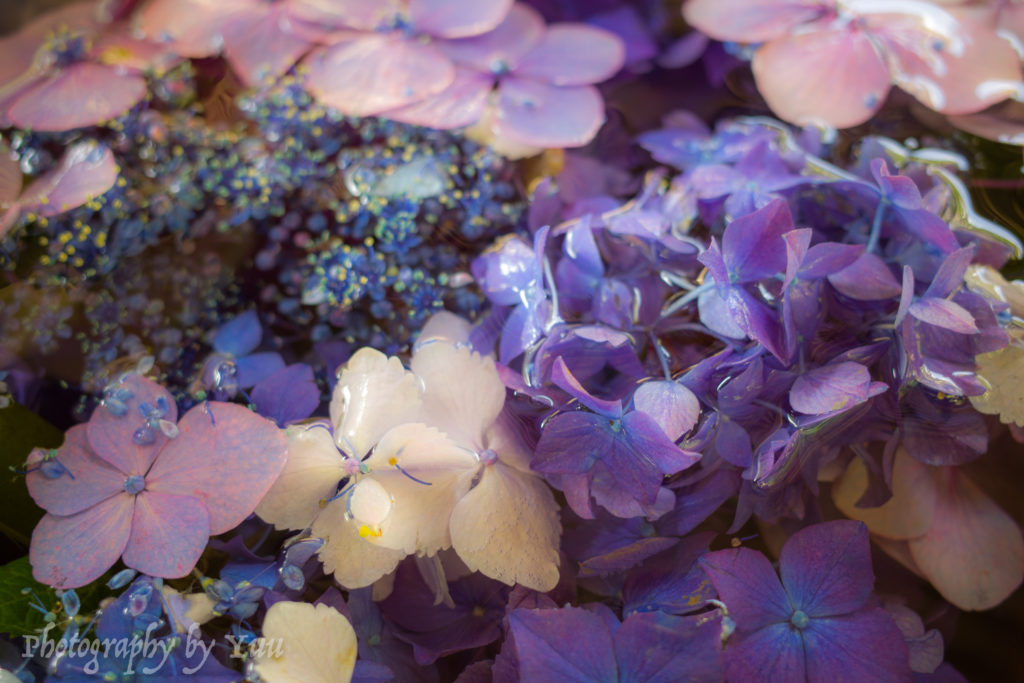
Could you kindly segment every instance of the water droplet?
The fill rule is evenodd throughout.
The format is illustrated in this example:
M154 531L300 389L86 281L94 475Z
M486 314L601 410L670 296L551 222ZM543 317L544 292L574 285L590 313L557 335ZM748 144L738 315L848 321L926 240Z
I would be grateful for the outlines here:
M69 617L73 617L77 615L81 607L79 599L76 592L73 589L64 591L62 595L60 596L64 611Z
M137 573L134 569L123 569L117 573L108 581L107 586L112 589L121 589L134 579Z
M132 437L132 441L136 444L141 446L152 445L155 441L155 433L148 427L142 427L135 431Z
M296 590L302 590L305 584L305 578L301 569L294 565L286 565L280 568L279 574L282 581L289 589Z

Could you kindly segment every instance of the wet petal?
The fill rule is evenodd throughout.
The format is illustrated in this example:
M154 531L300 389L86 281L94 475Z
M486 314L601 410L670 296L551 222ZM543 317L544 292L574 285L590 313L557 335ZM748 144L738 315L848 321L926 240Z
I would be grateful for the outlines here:
M13 125L38 131L64 131L95 125L126 113L145 96L147 89L145 81L141 76L121 73L115 68L93 63L83 62L69 66L21 93L7 111L7 117Z
M69 472L52 479L46 476L38 469L33 469L45 457L45 452L38 449L32 452L27 459L27 465L30 471L25 477L30 495L38 505L52 514L64 516L78 513L122 491L126 476L90 451L86 435L87 428L83 425L76 425L67 432L64 443L57 451L57 461Z
M910 550L916 564L936 589L950 602L964 610L982 610L996 606L1014 591L1024 579L1024 541L1017 523L970 480L953 468L943 468L939 479L938 494L931 526L926 535L909 541Z
M518 584L543 592L554 589L559 579L559 540L561 529L557 505L551 492L539 477L496 463L485 468L479 483L457 503L451 515L451 538L453 547L467 567L510 585Z
M539 13L531 7L522 3L516 3L497 27L488 33L470 38L445 41L440 48L455 62L472 68L482 73L495 73L514 68L521 58L540 42L544 34L545 24Z
M324 544L318 552L318 556L323 564L325 573L330 574L345 588L354 589L368 586L395 569L400 561L406 556L405 552L375 545L360 536L356 525L346 518L346 502L339 499L329 504L318 516L312 525L311 534L324 540Z
M127 408L123 415L117 415L103 403L95 409L88 423L87 431L88 441L93 453L127 475L141 475L146 473L154 459L168 439L161 431L153 430L154 441L148 445L139 445L132 439L136 432L147 424L139 408L144 403L155 408L159 405L166 405L167 411L161 418L173 423L177 421L177 408L173 398L165 388L154 382L139 375L131 375L113 385L116 390L127 390L132 396L122 401Z
M309 526L320 511L324 501L334 495L342 478L346 475L342 457L334 443L331 433L326 428L294 426L286 430L288 457L284 469L255 509L257 515L277 528L301 530Z
M978 329L973 317L966 309L950 300L929 297L921 299L910 305L908 312L917 319L938 327L962 334L978 334Z
M615 75L623 65L625 57L625 49L621 40L611 32L585 24L563 23L550 25L541 41L521 59L515 70L515 75L561 86L583 85L601 82Z
M95 580L116 563L128 543L135 497L121 493L75 515L63 517L46 514L33 531L29 555L35 579L48 585L64 588L77 588Z
M882 106L890 88L887 66L866 34L851 25L840 28L820 28L780 38L766 44L756 51L752 65L758 88L772 110L783 119L800 125L829 125L839 128L851 127L867 120Z
M119 173L118 165L110 149L91 141L76 144L68 148L56 168L45 173L30 184L25 190L20 201L23 207L44 216L53 216L79 206L107 192L116 183Z
M307 71L305 86L320 102L348 115L369 116L414 103L442 91L451 84L455 76L454 66L436 47L407 40L388 34L367 34L318 50L306 58L303 63Z
M209 516L205 503L194 497L160 493L146 490L137 496L133 516L131 534L123 556L126 565L148 575L163 578L177 578L185 576L194 568L207 544L210 535Z
M388 357L375 349L363 348L356 352L342 368L330 403L330 416L335 432L335 440L341 450L351 457L363 458L383 434L396 425L419 420L423 390L421 382L413 373L405 369L396 357Z
M146 478L146 490L196 497L209 509L210 535L216 535L234 528L251 513L272 485L284 466L287 458L287 447L284 433L271 422L238 405L210 401L192 408L179 423L180 434L164 448Z
M677 382L664 380L646 381L638 387L633 395L634 408L649 415L665 432L667 437L674 441L694 427L700 415L700 404L697 398L689 389Z
M444 90L407 106L383 112L380 116L409 124L446 130L471 125L480 119L493 87L494 77L464 67L456 66L455 77L451 84Z
M818 415L840 410L850 407L867 399L871 388L871 377L868 368L858 363L846 361L832 364L813 369L799 376L794 383L789 394L790 403L794 410L805 414Z

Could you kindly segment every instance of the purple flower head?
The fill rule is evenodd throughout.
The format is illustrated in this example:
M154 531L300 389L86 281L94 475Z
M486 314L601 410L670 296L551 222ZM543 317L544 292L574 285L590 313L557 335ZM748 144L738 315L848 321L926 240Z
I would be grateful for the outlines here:
M248 311L222 325L213 335L212 342L214 352L206 361L201 372L201 387L211 391L219 398L230 398L235 396L239 389L247 389L265 381L285 367L283 360L277 352L255 352L262 340L262 329L256 311Z
M519 156L534 148L583 146L594 137L604 120L603 103L600 93L591 85L614 75L622 66L625 56L622 41L609 31L583 24L565 23L548 26L536 11L523 4L515 4L491 31L484 34L443 43L440 47L456 66L453 77L446 88L419 102L387 112L385 116L409 123L445 129L475 124L480 135L506 153Z
M725 647L726 675L731 680L825 681L840 680L875 681L912 681L905 641L889 614L869 602L874 582L867 529L862 523L844 520L819 524L796 532L783 547L779 564L780 581L766 556L744 547L708 553L699 560L735 623L735 631Z
M152 576L175 578L189 573L201 554L209 537L232 529L250 514L284 466L287 455L283 434L270 422L235 404L205 403L190 410L176 425L177 409L168 391L153 382L135 374L122 380L117 409L99 406L87 424L71 428L55 457L63 471L35 469L27 475L28 492L47 513L33 532L30 554L34 575L39 581L58 587L78 587L95 580L121 557L128 566ZM37 449L29 458L30 467L45 459L45 454Z
M658 611L630 614L621 623L605 605L593 604L586 607L566 607L559 609L516 609L509 616L509 643L513 643L520 680L643 681L665 683L682 680L708 682L722 680L721 651L718 643L720 620L708 616L676 617Z
M590 410L569 411L556 415L544 426L531 467L536 471L561 476L561 483L571 507L581 516L592 519L589 497L601 491L592 486L596 478L607 478L618 491L642 506L651 506L656 503L662 478L692 466L699 458L699 454L681 449L674 443L697 422L700 404L690 391L678 383L667 381L652 381L640 385L633 394L633 408L627 411L620 402L596 398L583 388L559 357L553 365L552 381ZM615 513L621 507L604 496L598 495L598 503Z

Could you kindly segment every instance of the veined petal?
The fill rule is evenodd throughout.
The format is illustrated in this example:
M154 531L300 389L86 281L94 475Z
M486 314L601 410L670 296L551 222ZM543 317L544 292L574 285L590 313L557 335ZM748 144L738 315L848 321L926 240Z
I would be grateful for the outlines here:
M746 548L719 550L704 555L698 560L736 621L737 629L743 632L759 631L770 624L788 621L794 610L771 564L763 554Z
M38 131L65 131L94 125L116 117L127 112L145 96L148 88L142 76L121 73L113 67L87 62L82 62L68 66L21 93L7 111L7 117L13 125Z
M518 584L543 592L553 589L559 580L559 541L561 529L557 506L551 492L541 478L497 463L485 467L479 483L457 503L451 515L451 544L467 567L510 585Z
M279 475L287 460L287 446L284 432L271 422L236 404L210 402L193 407L179 422L179 434L163 449L146 478L146 490L196 497L204 503L209 511L210 535L216 535L234 528L252 512Z
M118 560L127 545L130 533L135 497L125 493L107 499L75 515L60 517L49 514L45 515L33 531L29 555L34 578L42 583L59 588L78 588L97 579Z
M205 504L195 497L144 491L137 495L133 514L131 534L124 552L124 561L126 565L148 575L163 578L178 578L187 575L195 566L205 548L210 535L209 515Z
M245 21L237 19L226 26L224 31L225 51L228 61L245 85L258 85L265 79L278 77L287 71L312 46L310 40L290 30L291 21L286 10L268 5L270 9L261 16L247 17Z
M146 473L155 458L168 439L160 430L152 430L154 441L147 445L139 445L132 439L136 432L146 426L146 420L139 407L144 403L155 409L158 405L166 405L167 411L161 418L172 423L177 421L177 409L174 399L164 387L139 375L131 375L112 385L117 392L125 390L132 395L122 401L126 407L125 413L118 415L103 403L95 409L87 425L87 438L93 453L127 475L142 475Z
M342 457L337 448L329 431L325 428L296 426L286 429L288 458L283 470L257 506L255 512L259 517L278 528L300 530L308 527L322 508L322 502L334 495L340 481L346 474Z
M810 617L828 616L852 612L864 605L874 587L874 576L871 566L869 538L867 528L863 523L849 520L837 520L806 527L793 535L783 546L780 557L780 572L783 584L795 609L803 610Z
M887 612L880 608L868 608L854 614L822 619L811 619L810 624L802 633L808 681L849 680L867 683L909 682L916 680L910 669L907 648L903 635Z
M49 478L36 467L45 458L45 452L39 449L30 454L26 463L30 471L26 476L26 483L30 494L38 505L52 514L66 516L81 512L122 491L126 475L92 453L89 447L86 435L87 428L83 425L76 425L67 432L64 443L56 452L56 460L68 471L55 478Z

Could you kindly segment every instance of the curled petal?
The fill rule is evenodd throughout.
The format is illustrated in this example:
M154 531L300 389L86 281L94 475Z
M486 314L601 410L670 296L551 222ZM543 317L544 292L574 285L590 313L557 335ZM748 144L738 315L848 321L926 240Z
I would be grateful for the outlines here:
M39 177L26 188L19 202L27 210L33 211L43 216L54 216L79 206L105 193L114 186L119 174L118 166L110 149L91 141L76 143L66 151L57 167Z

